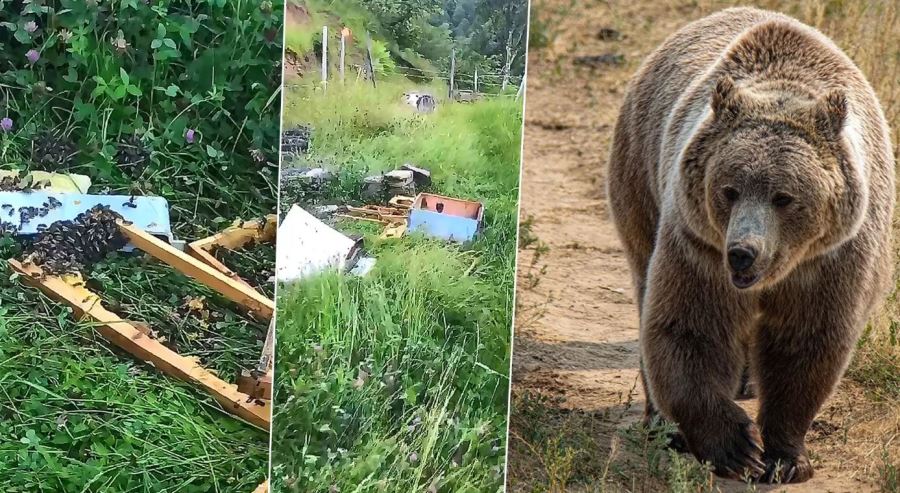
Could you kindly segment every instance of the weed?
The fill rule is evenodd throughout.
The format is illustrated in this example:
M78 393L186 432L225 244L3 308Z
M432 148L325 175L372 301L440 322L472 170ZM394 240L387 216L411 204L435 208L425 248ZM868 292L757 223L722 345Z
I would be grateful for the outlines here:
M898 464L892 463L890 455L886 446L881 454L882 462L878 468L878 485L882 493L896 493L900 492L900 468Z

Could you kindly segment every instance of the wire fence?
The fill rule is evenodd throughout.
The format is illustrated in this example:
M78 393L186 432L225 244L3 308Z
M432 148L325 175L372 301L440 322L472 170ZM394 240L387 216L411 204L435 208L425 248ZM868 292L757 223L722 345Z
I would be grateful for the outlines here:
M432 69L410 66L401 66L388 70L376 66L372 56L372 42L367 33L365 41L366 54L363 63L348 63L346 56L347 33L341 32L329 35L328 26L323 26L321 42L315 44L314 49L321 62L321 83L324 88L336 81L341 83L349 79L368 81L376 88L378 79L389 74L397 74L412 79L422 79L428 81L440 81L447 86L447 97L453 100L469 100L487 96L512 97L518 98L521 94L524 83L524 76L509 73L510 62L507 58L503 71L482 71L477 69L465 73L456 69L455 48L449 60L450 70ZM302 84L286 84L285 87L296 87Z

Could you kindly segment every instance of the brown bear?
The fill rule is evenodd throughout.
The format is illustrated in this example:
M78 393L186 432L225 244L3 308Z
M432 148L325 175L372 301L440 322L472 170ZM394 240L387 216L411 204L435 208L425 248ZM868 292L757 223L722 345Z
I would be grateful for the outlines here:
M844 371L861 329L886 292L891 276L891 222L894 198L894 165L887 124L873 90L855 64L825 35L785 15L749 8L728 9L692 23L668 38L644 63L631 82L617 122L609 164L607 191L613 217L631 266L640 310L640 346L648 415L675 421L687 448L700 460L710 462L718 475L764 481L802 482L814 475L805 446L805 433ZM750 365L761 407L755 424L734 401L746 362Z

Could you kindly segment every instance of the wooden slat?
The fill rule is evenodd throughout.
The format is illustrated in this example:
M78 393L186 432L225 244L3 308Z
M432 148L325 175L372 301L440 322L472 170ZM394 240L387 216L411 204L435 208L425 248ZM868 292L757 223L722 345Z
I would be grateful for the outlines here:
M267 319L271 319L274 313L274 302L248 286L232 279L210 266L131 225L119 222L120 230L134 246L171 266L182 273L202 283L220 293L229 299Z
M37 287L50 297L71 306L80 319L87 319L98 324L97 329L101 336L143 361L150 363L164 373L197 385L214 397L227 411L235 414L256 426L268 430L270 423L269 403L247 402L249 396L238 391L235 386L222 380L196 363L193 359L182 356L163 345L130 323L104 308L98 296L82 286L74 286L55 276L44 276L40 268L33 265L24 265L15 260L8 260L11 266L25 282Z
M191 243L192 247L209 251L213 246L219 246L233 250L238 249L250 242L254 240L261 242L269 242L274 241L277 227L277 218L274 214L266 216L265 225L261 229L259 220L246 221L242 225L230 227L214 235L195 241Z
M266 480L255 489L253 493L268 493L269 489L268 484L268 480Z
M214 235L190 243L185 247L188 254L214 268L234 280L242 283L252 288L252 286L212 255L213 248L218 247L226 248L230 250L236 250L241 248L252 241L267 242L273 242L276 236L277 222L277 215L267 215L264 226L260 229L260 220L248 221L239 226L232 226Z
M186 252L191 256L217 270L229 278L235 281L243 284L252 289L256 289L212 255L209 250L197 246L193 243L186 245Z

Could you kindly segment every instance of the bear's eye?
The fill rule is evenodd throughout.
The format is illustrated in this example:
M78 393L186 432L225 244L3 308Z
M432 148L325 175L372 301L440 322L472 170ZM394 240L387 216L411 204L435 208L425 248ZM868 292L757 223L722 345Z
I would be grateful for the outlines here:
M722 188L722 194L725 199L730 202L735 202L739 197L739 192L735 189L729 186L727 186Z
M789 195L783 193L779 193L774 196L772 203L777 207L785 207L791 204L794 199Z

